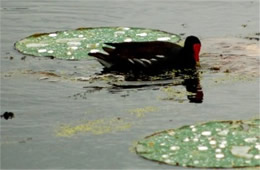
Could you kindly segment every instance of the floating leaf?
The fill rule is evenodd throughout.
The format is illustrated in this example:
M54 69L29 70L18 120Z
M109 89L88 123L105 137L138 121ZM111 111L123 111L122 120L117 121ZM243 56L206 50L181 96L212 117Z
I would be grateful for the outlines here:
M45 33L35 34L28 37L19 41L15 44L15 48L19 51L24 54L35 56L41 56L54 57L62 59L69 59L73 60L87 58L89 52L102 52L102 48L105 42L129 42L136 41L134 42L153 41L167 41L175 43L180 40L180 36L170 33L162 31L142 28L111 27L99 27L95 28L81 28L74 30L60 31L52 33Z
M136 149L137 154L147 159L162 162L167 164L174 165L194 167L215 168L249 167L253 167L260 166L260 138L259 134L260 126L260 119L257 119L249 121L218 121L182 127L177 129L168 130L153 134L138 142Z

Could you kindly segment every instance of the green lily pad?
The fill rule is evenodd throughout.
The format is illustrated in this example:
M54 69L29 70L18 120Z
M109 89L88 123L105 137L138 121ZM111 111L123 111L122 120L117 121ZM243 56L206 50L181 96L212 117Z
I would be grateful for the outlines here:
M182 127L177 129L168 130L153 134L138 142L136 146L136 151L138 155L147 159L172 165L205 168L223 168L246 167L255 167L260 166L260 122L260 118L248 121L217 121Z
M102 51L102 46L103 48L105 42L129 42L133 41L137 42L148 41L167 41L175 43L180 40L180 36L170 33L162 31L142 28L115 27L98 27L96 28L81 28L74 30L70 30L47 33L34 34L15 43L15 48L20 52L27 55L38 56L55 57L61 59L70 59L75 60L80 59L87 58L89 52L95 52Z

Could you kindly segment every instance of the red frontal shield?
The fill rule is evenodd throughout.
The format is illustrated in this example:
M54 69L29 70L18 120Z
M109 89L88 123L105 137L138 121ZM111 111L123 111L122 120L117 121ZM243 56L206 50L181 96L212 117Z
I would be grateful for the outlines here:
M194 54L194 58L196 62L199 62L199 55L201 47L201 44L194 44L193 47Z

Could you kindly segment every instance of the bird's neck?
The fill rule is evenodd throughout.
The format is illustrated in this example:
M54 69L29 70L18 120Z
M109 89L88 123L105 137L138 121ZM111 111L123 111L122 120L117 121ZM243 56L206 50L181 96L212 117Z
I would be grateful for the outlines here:
M194 56L193 50L189 48L185 47L181 50L181 52L180 59L182 63L180 63L186 67L191 68L189 67L194 67L196 66L196 62Z

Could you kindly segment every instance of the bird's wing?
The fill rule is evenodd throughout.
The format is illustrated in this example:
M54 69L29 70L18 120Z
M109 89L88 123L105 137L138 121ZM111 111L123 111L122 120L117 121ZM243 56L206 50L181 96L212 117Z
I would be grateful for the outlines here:
M104 52L90 53L88 55L93 56L99 59L100 63L104 65L105 67L109 67L114 64L120 63L121 64L136 64L141 65L146 67L161 60L165 60L166 56L172 55L172 54L174 50L178 51L181 47L179 45L168 42L154 41L152 42L134 42L112 43L105 43L106 47L103 47Z

